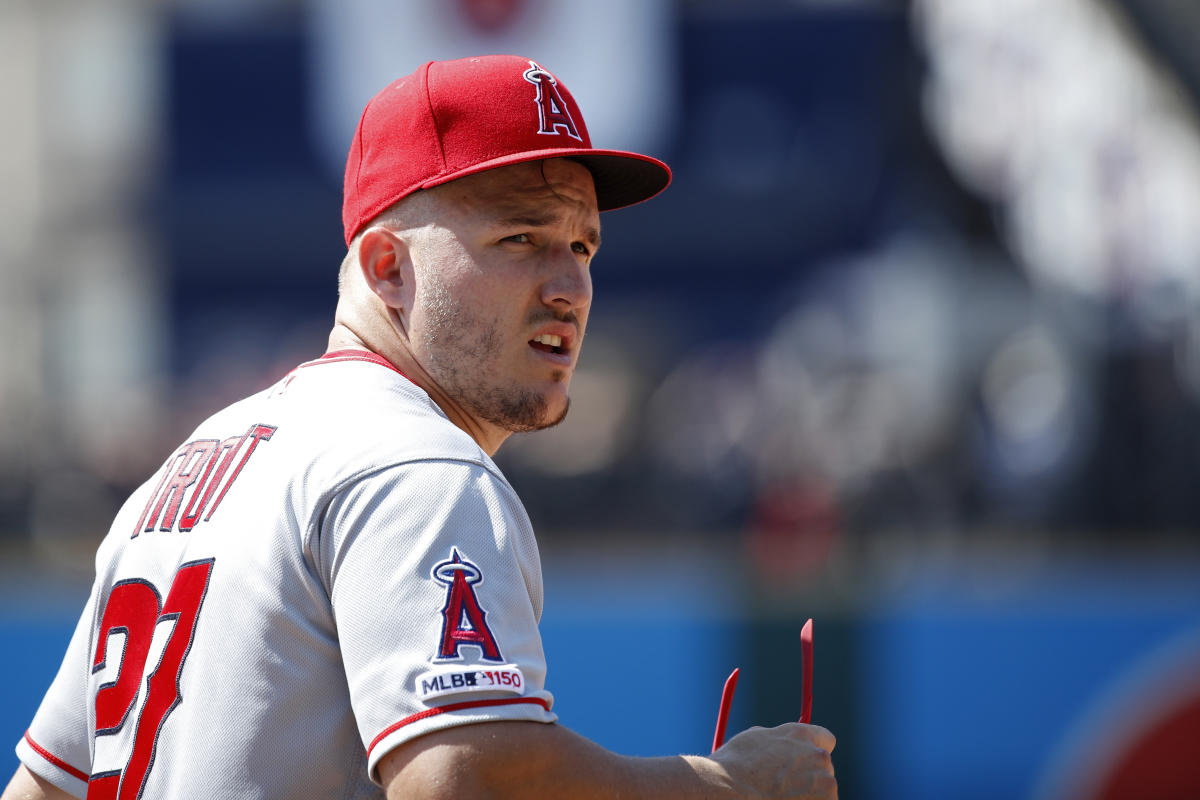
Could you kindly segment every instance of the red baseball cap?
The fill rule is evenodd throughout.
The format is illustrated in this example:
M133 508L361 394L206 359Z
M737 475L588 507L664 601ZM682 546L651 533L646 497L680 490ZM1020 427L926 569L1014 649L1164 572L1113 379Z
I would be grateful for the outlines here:
M583 163L593 175L599 211L615 209L647 200L665 189L671 178L670 168L658 159L630 152L592 148L582 114L565 86L534 60L511 55L494 55L422 64L414 73L391 83L367 102L348 155L344 184L343 217L346 244L376 216L406 195L495 167L549 158L568 157Z

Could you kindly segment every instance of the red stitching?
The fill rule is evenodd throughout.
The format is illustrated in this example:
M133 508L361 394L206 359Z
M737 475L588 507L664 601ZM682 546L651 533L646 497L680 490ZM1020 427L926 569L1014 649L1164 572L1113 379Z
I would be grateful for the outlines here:
M386 728L372 740L367 749L368 758L379 742L395 731L411 723L440 714L463 709L529 703L538 704L548 711L550 707L548 702L542 698L530 697L528 698L505 698L475 701L467 701L429 709L409 716Z
M47 761L76 778L85 782L89 780L88 774L76 769L66 762L57 757L36 743L31 737L27 730L24 735L24 738L33 750Z

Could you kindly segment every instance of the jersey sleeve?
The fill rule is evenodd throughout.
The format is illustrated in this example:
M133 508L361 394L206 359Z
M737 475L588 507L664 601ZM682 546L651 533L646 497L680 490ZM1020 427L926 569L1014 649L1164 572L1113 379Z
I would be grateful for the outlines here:
M90 706L87 687L89 634L93 616L94 599L86 603L58 672L25 734L15 747L18 758L31 771L71 795L82 798L86 794L91 762L88 710Z
M542 603L540 564L530 522L512 488L480 463L435 459L396 466L359 480L333 498L321 523L317 550L318 570L329 592L356 721L366 750L371 778L382 755L404 742L440 728L495 720L553 722L552 695L544 689L546 666L538 626Z

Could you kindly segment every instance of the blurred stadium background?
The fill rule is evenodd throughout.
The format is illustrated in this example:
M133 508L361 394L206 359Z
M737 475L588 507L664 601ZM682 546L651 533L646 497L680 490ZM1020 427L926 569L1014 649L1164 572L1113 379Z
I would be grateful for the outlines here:
M0 606L0 732L15 744L55 669L88 585L92 554L119 502L204 415L321 352L335 300L342 160L362 103L382 84L427 59L506 51L537 56L573 89L598 145L646 149L674 165L675 185L652 204L607 215L593 319L571 416L558 430L509 442L499 459L526 502L544 547L549 684L564 722L622 753L705 751L725 675L743 668L732 725L779 724L799 713L799 625L817 618L815 720L834 730L844 799L1200 797L1200 226L1200 7L1189 0L318 0L5 0L0 6L0 310Z

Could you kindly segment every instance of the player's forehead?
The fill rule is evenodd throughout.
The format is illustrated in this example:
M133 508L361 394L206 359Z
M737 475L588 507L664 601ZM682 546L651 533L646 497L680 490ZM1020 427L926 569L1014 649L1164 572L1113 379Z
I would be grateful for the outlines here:
M492 221L549 215L569 217L599 229L599 216L592 175L582 164L566 159L550 159L501 167L452 181L436 190L453 211L470 215L484 221Z

